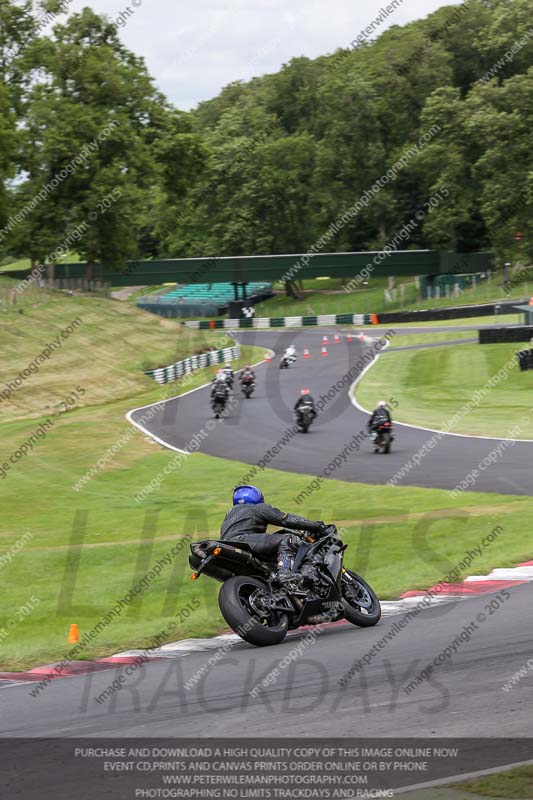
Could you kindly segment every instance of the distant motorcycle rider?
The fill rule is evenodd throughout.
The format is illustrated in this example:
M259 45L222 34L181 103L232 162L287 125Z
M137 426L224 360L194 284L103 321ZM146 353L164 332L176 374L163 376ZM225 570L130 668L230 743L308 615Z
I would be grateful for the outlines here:
M246 543L254 554L261 558L277 560L277 570L276 577L280 582L295 576L291 563L301 541L300 537L284 530L271 534L266 533L268 524L295 530L304 530L320 536L325 534L329 528L321 521L312 521L291 513L284 513L277 508L265 503L263 494L256 486L244 485L235 488L233 494L233 508L228 511L221 526L221 540Z
M256 378L254 370L248 365L246 365L240 374L239 377L241 384L246 383L255 383Z
M367 428L371 433L374 440L377 435L377 428L385 422L392 423L392 419L389 410L388 410L386 401L380 400L367 423Z
M225 406L229 396L229 389L225 375L223 370L218 370L218 371L212 383L211 394L211 398L212 404L216 403L221 403Z
M227 362L224 367L223 371L226 377L226 380L229 386L229 388L232 388L234 379L234 372L231 367L231 363Z
M295 361L297 357L297 352L294 346L294 345L291 344L285 349L283 357L291 361Z
M221 368L217 370L215 375L212 380L212 384L214 385L218 383L223 383L227 385L227 381L226 376L224 370Z
M313 416L313 420L317 415L317 411L315 405L314 400L310 393L309 389L301 389L300 396L295 404L294 409L295 414L298 416L303 413L304 409L311 409Z

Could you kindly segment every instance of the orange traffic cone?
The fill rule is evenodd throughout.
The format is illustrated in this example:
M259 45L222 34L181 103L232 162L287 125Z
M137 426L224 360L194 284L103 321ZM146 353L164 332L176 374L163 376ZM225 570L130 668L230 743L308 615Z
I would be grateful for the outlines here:
M352 342L353 337L352 336L351 334L347 334L346 339L347 342Z
M303 357L308 359L309 358L311 357L308 349L306 348L304 348L304 350Z
M266 363L270 363L271 359L270 353L269 355L268 353L264 356L264 360Z
M322 352L321 353L323 357L327 357L328 356L328 352L327 347L323 346L322 348Z
M340 342L340 338L338 334L335 334L334 336L333 343L338 343Z
M80 641L79 636L79 632L78 625L75 623L69 625L69 630L67 640L67 644L72 644L76 643Z
M328 337L329 336L325 335L323 337L323 344L326 345L329 343Z

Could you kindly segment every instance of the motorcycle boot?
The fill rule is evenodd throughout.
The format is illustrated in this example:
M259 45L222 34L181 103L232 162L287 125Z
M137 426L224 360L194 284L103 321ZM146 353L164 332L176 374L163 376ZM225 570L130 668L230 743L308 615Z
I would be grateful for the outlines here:
M293 558L299 543L298 537L294 535L288 535L278 548L277 569L275 576L275 581L282 583L294 578L298 575L293 570Z

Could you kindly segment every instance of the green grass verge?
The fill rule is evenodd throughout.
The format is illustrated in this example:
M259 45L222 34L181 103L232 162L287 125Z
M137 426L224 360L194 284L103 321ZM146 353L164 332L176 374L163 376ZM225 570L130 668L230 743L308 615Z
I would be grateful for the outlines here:
M467 288L458 298L423 299L419 297L414 281L398 281L398 286L405 285L403 303L399 289L396 302L386 302L384 296L388 281L384 278L371 279L368 286L349 293L342 291L340 280L303 282L305 288L314 289L301 300L295 300L282 294L256 305L256 316L289 316L344 313L376 313L450 307L482 303L499 302L528 297L533 289L533 281L517 283L508 294L503 291L499 283L500 279L482 282L474 288ZM341 289L337 294L323 294L327 289Z
M528 799L533 798L533 766L528 765L492 775L484 776L459 784L459 787L473 794L508 800Z
M451 331L449 332L440 332L429 334L419 333L421 334L396 334L390 341L390 348L394 349L400 347L410 346L460 340L467 340L472 338L476 338L476 331Z
M520 426L520 434L511 438L533 438L533 417L530 412L532 405L533 373L519 371L515 354L521 345L512 343L488 345L465 344L383 354L365 375L356 388L356 399L365 408L373 408L380 397L392 392L399 403L394 415L398 421L440 429L484 387L486 391L476 397L478 404L451 427L451 432L502 437L509 436L512 429ZM502 369L509 367L508 374L491 388L486 383ZM402 336L401 343L411 337Z

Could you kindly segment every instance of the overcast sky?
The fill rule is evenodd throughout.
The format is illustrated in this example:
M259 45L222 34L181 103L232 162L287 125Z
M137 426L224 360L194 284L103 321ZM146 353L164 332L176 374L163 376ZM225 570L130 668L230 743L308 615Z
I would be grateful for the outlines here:
M337 47L347 47L393 0L245 0L103 0L71 0L70 9L76 11L87 5L108 16L119 25L121 38L130 49L145 58L149 72L168 99L181 109L188 110L201 101L216 96L222 87L235 80L247 80L255 76L276 71L291 58L303 55L311 58L334 51ZM398 6L380 25L373 38L392 24L402 24L424 17L443 5L455 5L458 1L426 0L396 0Z

